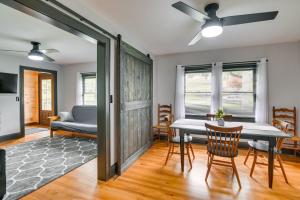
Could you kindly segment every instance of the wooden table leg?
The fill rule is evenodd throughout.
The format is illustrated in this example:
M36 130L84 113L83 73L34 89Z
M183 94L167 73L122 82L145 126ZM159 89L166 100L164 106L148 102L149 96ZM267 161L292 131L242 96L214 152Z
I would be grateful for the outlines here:
M272 137L272 139L270 136L269 140L268 161L268 174L269 184L269 188L272 188L273 182L273 178L274 162L274 148L276 144L276 138Z
M180 130L180 150L181 164L181 171L184 172L184 132Z

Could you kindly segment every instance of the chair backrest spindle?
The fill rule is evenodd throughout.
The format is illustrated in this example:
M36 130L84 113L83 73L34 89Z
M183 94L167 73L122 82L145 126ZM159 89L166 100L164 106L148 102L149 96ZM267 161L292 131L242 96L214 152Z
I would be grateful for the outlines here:
M167 122L171 120L170 118L172 115L172 107L171 103L170 105L162 105L158 104L158 125L165 125L166 123Z
M276 125L274 123L279 120L280 120L291 123L290 124L289 129L288 127L288 132L293 133L294 137L296 135L297 129L296 130L297 126L296 111L296 107L292 108L294 109L286 108L275 108L273 105L273 123L274 127Z
M241 132L243 128L242 126L234 127L222 127L216 126L209 124L206 123L205 126L207 131L208 143L209 148L213 149L220 154L224 153L224 154L228 155L233 156L237 154L239 140L240 138Z

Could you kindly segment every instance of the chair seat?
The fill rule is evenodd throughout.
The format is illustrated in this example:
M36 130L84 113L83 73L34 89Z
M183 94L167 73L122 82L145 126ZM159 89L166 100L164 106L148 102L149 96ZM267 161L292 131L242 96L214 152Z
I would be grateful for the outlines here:
M300 142L300 137L296 136L292 136L294 137L290 138L291 141L296 142Z
M207 145L207 148L208 152L214 155L220 156L223 157L236 157L238 155L238 151L234 152L232 148L232 145L226 144L227 145L222 144L222 149L221 146L218 142L217 147L217 149L215 145Z
M192 141L192 136L188 135L185 135L184 138L184 143L188 143ZM171 140L173 143L180 143L180 137L178 136L173 137Z
M248 141L248 145L252 148L256 150L267 152L268 152L269 146L267 142L263 141ZM276 153L280 153L282 152L276 149L278 148L274 148L274 152Z

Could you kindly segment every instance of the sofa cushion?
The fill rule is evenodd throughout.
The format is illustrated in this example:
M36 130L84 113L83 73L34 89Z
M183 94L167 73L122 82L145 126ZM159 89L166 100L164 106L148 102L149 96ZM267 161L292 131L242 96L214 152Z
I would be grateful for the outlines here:
M77 122L85 124L92 124L96 125L97 123L97 106L77 106L79 105L72 107L72 114L75 122Z
M74 119L72 113L68 112L61 112L57 115L60 117L60 121L67 122L74 122Z
M93 124L82 123L74 122L67 122L57 121L53 121L51 124L51 129L54 130L62 130L76 132L86 133L95 134L97 133L97 125Z

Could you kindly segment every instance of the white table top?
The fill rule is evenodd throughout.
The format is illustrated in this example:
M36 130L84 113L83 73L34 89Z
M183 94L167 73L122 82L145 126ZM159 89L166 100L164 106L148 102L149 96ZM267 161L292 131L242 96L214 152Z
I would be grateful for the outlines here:
M225 126L223 127L230 127L243 126L242 134L241 137L244 135L256 137L265 137L288 138L292 136L288 134L287 134L276 128L268 124L251 123L245 122L225 122ZM204 120L184 119L179 119L174 122L171 126L172 128L185 130L188 131L192 131L193 133L194 134L198 132L202 132L202 133L206 131L205 124L206 123L208 123L217 126L217 122L213 121Z

